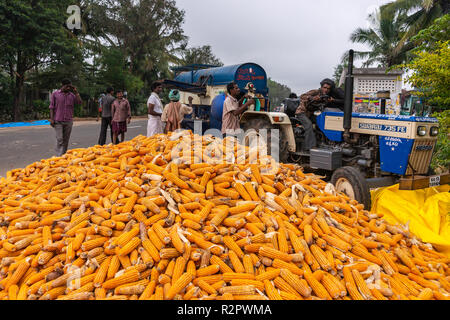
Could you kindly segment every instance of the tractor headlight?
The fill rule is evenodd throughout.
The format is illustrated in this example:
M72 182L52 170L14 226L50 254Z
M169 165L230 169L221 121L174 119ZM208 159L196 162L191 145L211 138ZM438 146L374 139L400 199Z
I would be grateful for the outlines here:
M419 126L417 130L417 134L420 136L425 136L427 132L427 130L425 126Z
M276 116L272 118L274 119L273 120L276 122L283 122L284 121L284 117Z
M439 132L439 128L435 126L433 126L432 128L431 126L430 132L430 136L437 136Z

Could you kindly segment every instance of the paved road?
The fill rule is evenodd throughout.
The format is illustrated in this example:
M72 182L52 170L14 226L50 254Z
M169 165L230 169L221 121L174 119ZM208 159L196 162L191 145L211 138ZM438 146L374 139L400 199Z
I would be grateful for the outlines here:
M7 171L17 168L23 168L30 164L56 155L55 150L56 139L54 129L49 126L35 126L31 127L7 128L0 128L0 177L5 177ZM100 122L92 121L76 121L74 124L68 149L89 147L97 144L100 130ZM147 120L143 119L132 120L125 138L129 140L141 134L146 135ZM110 134L108 130L106 143L110 143Z

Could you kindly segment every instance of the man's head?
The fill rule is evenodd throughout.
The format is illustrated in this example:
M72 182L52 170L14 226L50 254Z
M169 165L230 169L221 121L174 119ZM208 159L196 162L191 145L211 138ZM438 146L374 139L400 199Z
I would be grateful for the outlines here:
M331 91L335 86L335 84L333 80L326 78L320 83L321 87L321 95L328 95L332 92Z
M112 87L108 87L106 90L107 95L108 94L112 94L111 95L114 93L114 89Z
M61 91L66 92L70 92L72 88L71 80L66 78L61 81L62 86Z
M289 96L290 99L297 99L298 97L295 93L291 93Z
M154 92L158 94L160 94L162 92L163 88L161 82L157 81L156 81L152 83L151 88L152 92Z
M123 90L118 90L117 89L116 94L117 99L121 100L122 98L123 100Z
M170 91L169 96L170 101L178 102L180 99L180 94L179 90L178 90L175 89Z
M227 92L232 96L236 98L239 95L240 91L240 90L238 86L235 82L232 82L227 85Z

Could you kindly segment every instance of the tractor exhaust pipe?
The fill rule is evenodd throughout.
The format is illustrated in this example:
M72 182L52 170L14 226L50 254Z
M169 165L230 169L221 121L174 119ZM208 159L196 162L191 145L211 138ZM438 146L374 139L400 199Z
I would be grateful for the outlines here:
M354 51L350 49L349 53L348 70L346 77L345 84L344 112L344 121L343 125L344 131L343 137L345 142L351 143L350 134L351 127L352 123L353 99L354 81L353 73L353 69Z

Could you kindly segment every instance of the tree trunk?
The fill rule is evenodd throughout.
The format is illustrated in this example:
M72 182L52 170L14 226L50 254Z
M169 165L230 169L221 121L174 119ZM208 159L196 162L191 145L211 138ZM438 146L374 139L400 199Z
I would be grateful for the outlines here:
M21 120L22 116L20 108L21 104L23 100L24 79L24 74L17 74L16 77L14 95L14 101L13 105L14 109L14 121L16 122Z

